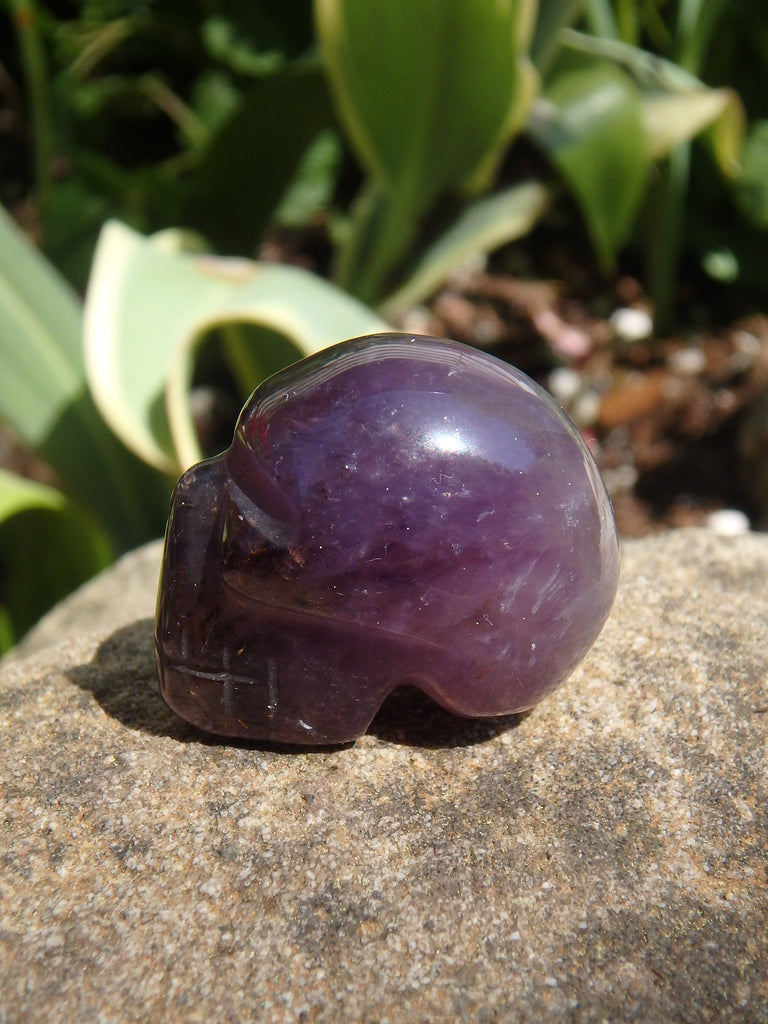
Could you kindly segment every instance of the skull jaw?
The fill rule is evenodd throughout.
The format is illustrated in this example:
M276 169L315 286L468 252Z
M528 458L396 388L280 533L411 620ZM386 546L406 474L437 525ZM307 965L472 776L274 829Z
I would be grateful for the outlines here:
M157 609L155 642L161 696L172 711L197 728L216 735L267 742L308 745L350 743L364 733L388 693L408 671L408 656L387 636L372 644L360 643L360 626L327 618L303 617L294 611L249 598L226 584L222 571L227 465L225 456L191 468L180 480L173 497L167 532Z
M288 683L283 683L276 661L265 658L263 677L244 678L224 672L214 673L167 662L158 647L162 698L178 716L203 731L221 736L263 742L305 746L342 744L354 741L366 731L386 694L369 695L365 701L359 697L342 699L336 694L314 695L311 702L304 702ZM329 686L325 676L320 682L324 690Z

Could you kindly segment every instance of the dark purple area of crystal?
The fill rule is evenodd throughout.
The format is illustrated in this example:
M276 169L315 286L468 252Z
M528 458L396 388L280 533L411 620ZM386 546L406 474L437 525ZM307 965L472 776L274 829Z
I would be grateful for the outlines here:
M386 334L344 343L273 376L254 393L241 414L232 447L225 454L185 472L173 494L157 617L157 648L163 697L181 717L214 734L302 744L341 743L362 735L389 691L402 682L417 685L447 709L465 716L499 715L528 709L567 677L595 640L610 610L618 580L618 547L610 504L599 474L581 438L548 396L523 374L487 355L450 341Z

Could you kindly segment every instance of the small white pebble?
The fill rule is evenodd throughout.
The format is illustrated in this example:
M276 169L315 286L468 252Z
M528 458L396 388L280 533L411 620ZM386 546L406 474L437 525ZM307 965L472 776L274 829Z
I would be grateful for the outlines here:
M614 311L610 318L610 323L616 335L622 340L628 342L637 342L650 337L653 331L653 320L645 310L627 307L623 307Z
M410 310L403 319L403 328L406 332L418 334L427 333L430 327L431 321L431 316L430 311L425 307L419 306Z
M734 338L735 348L741 353L754 357L758 355L761 349L761 344L758 338L750 332L743 330L735 331Z
M500 330L500 325L491 320L487 320L479 319L476 323L474 329L474 339L479 345L484 346L491 345L498 341Z
M550 392L559 403L566 405L573 401L581 389L581 378L579 372L567 367L560 367L553 370L548 376L547 383Z
M601 402L601 398L598 392L590 389L586 391L578 397L571 410L570 414L575 423L580 427L586 427L593 426L597 421L600 412Z
M706 357L704 353L700 348L694 347L686 347L676 351L669 356L667 362L670 369L679 374L686 376L695 376L702 372L706 366Z
M602 476L607 489L611 495L621 492L626 492L631 491L638 479L638 471L632 464L625 464L614 468L608 468L602 471Z
M717 411L722 414L728 414L734 411L738 403L737 397L733 392L726 388L721 388L716 391L713 396L714 405Z
M718 535L727 536L733 536L749 532L750 528L749 518L742 511L734 509L723 509L714 512L707 516L705 523L707 528Z

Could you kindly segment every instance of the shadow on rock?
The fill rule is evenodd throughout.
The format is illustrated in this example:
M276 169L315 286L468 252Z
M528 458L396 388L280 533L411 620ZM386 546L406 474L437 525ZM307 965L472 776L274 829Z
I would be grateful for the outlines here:
M159 693L154 652L154 623L152 618L144 618L117 630L101 643L89 663L68 669L65 674L74 683L92 695L107 714L129 728L186 742L204 739L202 733L182 721L167 708Z
M489 741L501 733L517 727L530 712L480 719L471 719L458 716L437 705L430 697L415 687L403 686L394 690L384 703L368 730L370 734L391 743L426 748L449 748L469 746Z
M75 684L92 695L105 713L129 728L157 736L168 737L180 742L290 753L329 752L351 746L347 744L318 747L301 747L215 736L204 732L182 720L169 709L160 696L154 649L154 619L144 618L117 630L101 643L89 663L68 669L65 674Z
M194 742L214 746L228 746L288 753L331 752L353 746L349 744L297 747L289 745L212 736L181 720L164 704L158 688L154 647L154 621L146 617L117 630L100 644L90 663L67 669L66 676L82 689L90 693L109 716L131 729L184 742ZM487 719L468 719L457 716L443 709L418 689L408 686L397 688L386 700L369 728L369 733L386 742L428 748L446 748L467 746L488 741L500 733L518 725L525 715L511 715Z

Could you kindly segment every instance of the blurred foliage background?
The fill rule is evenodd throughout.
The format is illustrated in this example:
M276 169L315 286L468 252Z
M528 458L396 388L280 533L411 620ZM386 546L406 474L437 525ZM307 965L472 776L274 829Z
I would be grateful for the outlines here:
M333 239L345 231L344 217L371 164L370 152L361 151L354 113L338 119L330 92L344 93L344 55L333 49L328 26L325 65L318 44L318 28L357 6L294 0L129 3L118 0L40 4L11 0L0 28L0 94L3 100L0 195L70 282L84 289L100 226L114 216L146 234L178 225L201 230L218 252L253 256L268 224L315 225ZM763 287L750 234L768 223L766 69L768 62L768 11L745 0L522 0L508 4L503 16L523 22L520 52L530 57L540 74L540 99L585 85L564 74L564 64L601 65L602 73L627 70L645 92L668 89L661 60L713 87L732 89L742 102L748 123L743 172L723 184L701 146L691 155L690 185L679 211L685 243L702 255L717 247L726 208L734 258L730 272ZM402 158L409 126L393 116L392 74L415 61L421 73L404 79L408 85L424 84L428 68L443 93L443 115L455 121L457 98L472 88L489 87L487 39L479 38L461 66L462 47L438 30L445 8L465 9L465 24L476 22L485 4L419 3L370 4L353 43L368 76L367 86L389 104L393 129L405 143L393 156ZM453 153L446 182L427 165L437 192L465 185L458 155ZM635 211L621 244L643 245L644 219ZM446 152L436 127L427 141L436 161ZM541 102L530 134L545 146ZM390 41L376 24L377 15L392 28ZM500 138L496 157L504 157L510 135ZM516 96L523 121L532 110ZM497 57L511 65L513 45ZM357 68L353 94L364 91ZM583 33L581 39L564 37L572 27ZM622 187L632 189L627 163ZM423 23L411 23L417 10L423 10ZM504 176L515 180L513 159ZM482 188L493 183L486 167ZM601 44L589 52L588 39Z
M456 266L548 224L592 248L579 256L610 278L624 263L637 269L653 301L658 332L673 326L681 265L745 292L758 308L766 302L765 246L768 227L768 9L745 0L191 0L87 0L83 3L8 0L0 11L0 248L0 423L35 458L0 469L0 650L9 647L49 605L123 551L161 532L173 478L193 460L220 448L226 435L205 433L206 412L224 402L230 423L248 392L274 369L343 337L379 329L429 297ZM267 262L274 238L298 266L277 269Z

